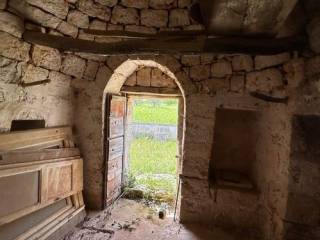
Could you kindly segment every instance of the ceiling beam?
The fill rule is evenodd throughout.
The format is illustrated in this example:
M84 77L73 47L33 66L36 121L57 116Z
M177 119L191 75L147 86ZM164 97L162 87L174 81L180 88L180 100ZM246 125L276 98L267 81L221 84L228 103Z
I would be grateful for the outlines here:
M302 36L276 39L272 38L251 38L229 37L210 37L204 35L168 37L160 37L146 40L142 39L135 39L123 40L120 38L118 42L100 43L87 40L75 39L68 37L59 36L30 31L26 31L23 35L24 40L30 43L51 47L64 51L84 52L107 55L128 54L161 54L192 53L196 54L203 53L227 53L234 54L236 53L269 55L289 51L301 50L305 48L307 41L306 37Z

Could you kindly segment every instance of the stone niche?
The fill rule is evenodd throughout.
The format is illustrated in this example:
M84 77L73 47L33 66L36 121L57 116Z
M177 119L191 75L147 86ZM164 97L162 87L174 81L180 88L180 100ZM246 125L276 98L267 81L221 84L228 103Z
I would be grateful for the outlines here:
M256 159L256 145L259 135L259 126L260 112L249 110L239 110L218 108L216 111L216 115L212 155L210 162L209 176L210 182L220 188L229 188L243 190L256 190L256 184L254 183L253 170Z

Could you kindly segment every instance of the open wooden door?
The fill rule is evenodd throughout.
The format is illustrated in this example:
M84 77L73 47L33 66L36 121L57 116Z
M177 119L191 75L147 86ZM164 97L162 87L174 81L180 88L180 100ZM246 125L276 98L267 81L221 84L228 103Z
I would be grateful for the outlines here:
M126 97L107 94L105 101L105 127L104 150L105 162L104 203L104 207L106 207L113 203L114 200L121 194L122 176L123 169L124 151L124 142L126 107Z

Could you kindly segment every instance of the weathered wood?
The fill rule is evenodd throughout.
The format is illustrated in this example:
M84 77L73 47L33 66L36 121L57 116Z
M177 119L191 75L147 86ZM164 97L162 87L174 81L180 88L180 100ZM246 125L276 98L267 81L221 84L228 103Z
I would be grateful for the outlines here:
M54 128L50 128L38 129L23 131L18 131L0 134L0 154L16 150L37 148L39 149L57 145L57 143L59 147L60 141L63 145L63 140L72 138L72 131L70 127L58 127Z
M275 39L273 38L259 38L215 37L202 35L196 36L190 36L148 39L148 41L138 39L122 41L120 38L119 42L103 43L98 43L93 41L76 39L68 37L58 36L29 31L25 31L23 36L24 40L30 43L51 47L64 51L84 52L107 55L128 54L164 54L187 53L234 53L257 54L274 54L283 52L304 49L307 43L306 37L302 36L296 37Z
M126 93L132 94L153 95L157 95L175 96L182 96L181 91L180 93L179 89L167 88L147 87L146 87L132 86L134 87L128 86L124 86L121 88L121 92Z
M176 32L172 31L165 31L154 34L152 33L140 33L128 31L113 30L109 31L90 29L84 29L84 33L100 36L107 36L112 38L139 39L152 39L167 38L172 37L176 38L177 37L194 36L201 35L205 34L205 31L180 31Z
M65 158L74 157L80 157L80 152L78 148L63 148L59 149L53 149L31 150L21 150L13 152L6 153L2 155L2 160L0 161L0 165L11 164L23 163L48 160Z
M22 208L17 209L13 208L11 209L10 201L17 201L17 199L9 199L8 196L6 202L2 202L2 208L8 208L3 214L0 213L0 225L10 222L49 205L59 200L81 192L83 188L83 164L82 159L73 159L60 162L61 161L50 163L34 162L32 166L28 162L17 167L13 164L6 165L2 165L0 171L0 180L5 183L8 177L22 176L32 173L37 173L38 177L36 178L37 184L31 183L28 189L33 185L37 190L30 192L35 200L30 205L28 201L24 205L21 203ZM23 178L20 178L11 183L12 187L8 184L7 188L11 190L12 196L19 197L21 201L24 201L25 195L21 196L18 193L14 195L17 186L24 186Z

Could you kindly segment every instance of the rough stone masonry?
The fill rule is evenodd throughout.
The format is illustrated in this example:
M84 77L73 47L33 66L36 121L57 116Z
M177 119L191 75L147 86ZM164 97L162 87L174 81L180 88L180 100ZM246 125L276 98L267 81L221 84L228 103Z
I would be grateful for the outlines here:
M188 16L191 0L58 0L0 0L0 132L10 131L11 120L44 119L47 126L74 125L77 139L84 158L85 190L85 199L87 207L99 209L102 204L103 165L101 139L103 90L114 72L125 60L150 60L167 67L181 85L185 96L185 128L182 173L186 177L182 182L179 213L181 222L201 222L256 235L261 239L291 239L295 236L310 240L320 238L319 189L307 182L319 182L319 162L304 162L293 167L291 158L292 120L296 115L319 115L320 67L320 26L318 1L306 1L307 17L307 31L309 35L310 48L302 52L283 53L270 56L255 56L236 54L162 55L126 56L105 56L75 52L60 52L56 49L30 44L23 40L22 35L25 29L39 31L50 34L101 42L110 42L115 40L104 36L96 36L84 33L83 29L112 30L124 30L142 33L155 33L163 31L202 30L204 27ZM262 113L259 141L257 145L253 179L259 191L252 193L220 188L215 197L208 183L208 171L212 151L216 108L237 109L248 109ZM121 73L128 78L126 85L132 86L175 87L173 80L166 84L158 76L164 74L156 68L145 67L142 63L131 76ZM257 91L276 98L288 98L287 104L272 103L254 98L249 93Z

